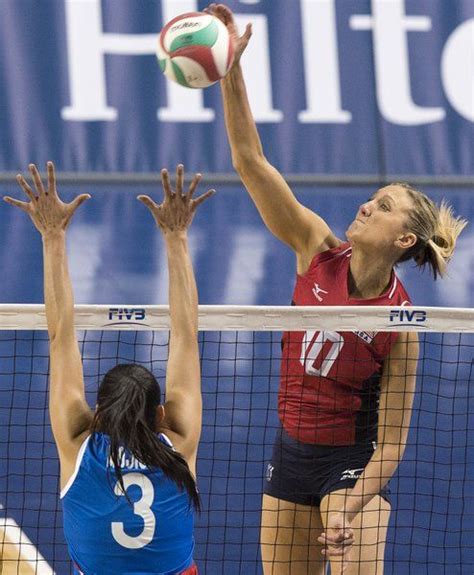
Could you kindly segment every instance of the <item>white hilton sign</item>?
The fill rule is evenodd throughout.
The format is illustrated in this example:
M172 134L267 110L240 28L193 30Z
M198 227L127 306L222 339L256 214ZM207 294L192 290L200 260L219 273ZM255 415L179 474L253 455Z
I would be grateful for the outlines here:
M155 52L157 34L116 34L103 32L100 0L65 0L71 104L61 111L63 119L77 121L116 120L118 111L107 105L105 59L105 54L147 55ZM409 126L433 123L443 120L446 111L441 107L426 107L415 104L412 98L407 33L431 33L431 19L427 16L411 16L406 14L404 0L371 0L372 13L368 15L352 15L347 26L353 31L372 32L378 108L383 117L394 124ZM336 25L336 0L293 0L299 3L301 12L306 106L297 116L300 123L350 123L352 118L351 112L342 107L338 41ZM465 21L452 31L443 48L440 64L440 77L447 99L459 115L470 121L474 121L474 18ZM250 20L253 24L254 33L251 46L243 60L252 108L257 122L281 122L284 112L273 108L269 51L270 43L266 15L235 15L240 29ZM209 122L214 120L214 111L204 106L202 92L189 90L167 82L167 106L158 109L157 116L160 121L181 122ZM198 10L197 0L161 0L163 23L180 13Z

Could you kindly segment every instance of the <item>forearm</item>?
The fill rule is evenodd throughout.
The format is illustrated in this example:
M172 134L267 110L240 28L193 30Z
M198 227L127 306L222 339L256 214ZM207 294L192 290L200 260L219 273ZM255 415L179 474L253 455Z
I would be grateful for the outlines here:
M221 82L224 106L226 128L231 148L233 164L256 206L266 226L276 237L288 245L297 253L310 252L311 260L317 248L330 237L330 247L337 245L337 241L325 222L318 216L301 205L279 171L266 160L249 103L241 67L237 64Z
M63 335L74 335L74 302L72 286L69 274L66 253L66 240L64 231L59 231L43 237L44 283L44 293L48 332L52 344L57 338L59 333Z
M369 501L383 489L395 472L403 456L404 446L389 445L385 447L379 446L374 453L345 502L344 512L350 523Z
M198 317L197 307L198 303L198 298L196 284L188 248L187 234L184 230L177 232L166 232L165 237L167 251L169 275L169 301L171 321L171 334L174 339L186 338L196 340Z
M225 120L232 156L234 167L238 170L244 167L247 162L251 162L263 156L263 150L256 126L250 106L242 70L240 64L237 64L221 82Z
M57 414L58 410L63 408L70 418L74 415L70 423L74 429L82 428L81 418L85 414L89 418L89 410L81 409L86 406L82 370L82 363L74 325L74 303L73 290L67 264L65 231L53 233L43 237L44 271L44 293L46 314L50 344L50 414Z
M381 391L378 414L378 425L377 442L378 446L346 501L345 511L350 522L379 491L384 487L395 472L403 456L408 437L416 380L418 349L418 343L415 334L405 334L398 339L384 363L381 384Z

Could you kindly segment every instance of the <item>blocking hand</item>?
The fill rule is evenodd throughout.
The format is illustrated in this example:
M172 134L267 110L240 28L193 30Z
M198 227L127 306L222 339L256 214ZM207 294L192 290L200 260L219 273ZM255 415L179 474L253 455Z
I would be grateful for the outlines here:
M57 192L54 166L51 161L47 163L47 188L45 189L37 168L33 163L28 166L33 180L36 194L32 189L24 177L20 174L15 178L30 200L25 202L6 196L3 199L8 203L25 211L30 217L34 225L43 236L66 229L76 209L86 200L90 198L90 194L82 194L78 196L70 203L64 203L59 197Z
M168 171L164 168L161 172L161 176L164 195L164 201L160 204L155 203L148 195L141 195L136 198L140 201L149 209L161 231L165 234L176 231L184 231L190 226L196 210L198 206L208 198L215 193L215 190L209 190L194 200L193 195L201 178L201 174L196 174L193 179L186 193L183 193L184 181L184 168L181 163L176 170L176 191L171 188Z

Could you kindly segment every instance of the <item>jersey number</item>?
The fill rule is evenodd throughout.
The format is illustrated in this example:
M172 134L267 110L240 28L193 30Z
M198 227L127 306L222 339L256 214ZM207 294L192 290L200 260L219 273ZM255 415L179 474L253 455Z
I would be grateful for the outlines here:
M306 375L326 377L340 353L344 345L344 340L341 334L334 332L310 330L304 333L301 350L300 363L304 367Z
M133 504L133 513L141 517L144 522L144 527L142 532L138 535L133 537L125 533L123 522L112 522L111 526L112 534L117 543L126 548L131 549L139 549L150 543L153 539L155 530L156 520L151 508L154 498L154 490L152 482L144 475L140 473L127 473L123 478L124 487L126 491L131 485L137 485L141 490L141 498ZM115 495L124 495L119 483L117 482L114 489Z

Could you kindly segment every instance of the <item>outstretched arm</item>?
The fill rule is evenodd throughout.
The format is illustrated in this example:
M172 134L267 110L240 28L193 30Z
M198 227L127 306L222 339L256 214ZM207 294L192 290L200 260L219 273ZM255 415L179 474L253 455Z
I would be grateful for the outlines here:
M197 206L215 192L210 190L194 200L193 194L201 177L198 173L194 178L187 193L183 193L184 168L179 164L176 175L176 192L171 189L167 170L161 170L165 200L158 206L148 195L138 197L150 210L165 239L168 262L169 278L169 300L171 324L169 351L166 375L166 390L165 419L169 429L177 435L176 447L184 456L193 470L201 431L202 409L200 366L197 335L198 325L198 298L194 274L188 248L187 229L191 223Z
M35 165L30 164L29 168L33 179L36 194L21 175L17 176L17 181L31 201L24 202L8 197L3 198L9 203L22 209L27 213L42 236L43 246L45 308L50 342L50 398L49 403L51 423L61 462L61 482L75 462L80 435L88 429L92 415L85 398L82 364L74 326L74 301L66 254L66 230L72 216L79 205L90 197L84 193L68 204L62 202L57 194L53 162L47 162L48 186L45 190L38 171Z
M261 143L249 103L240 63L240 58L251 37L251 28L249 24L244 34L239 37L233 18L232 12L223 4L210 4L208 11L221 19L228 29L235 45L235 56L233 68L221 82L226 127L231 149L233 163L268 228L274 235L292 248L298 257L298 273L304 273L315 253L337 246L340 242L334 235L324 220L316 214L299 203L283 177L265 158Z

